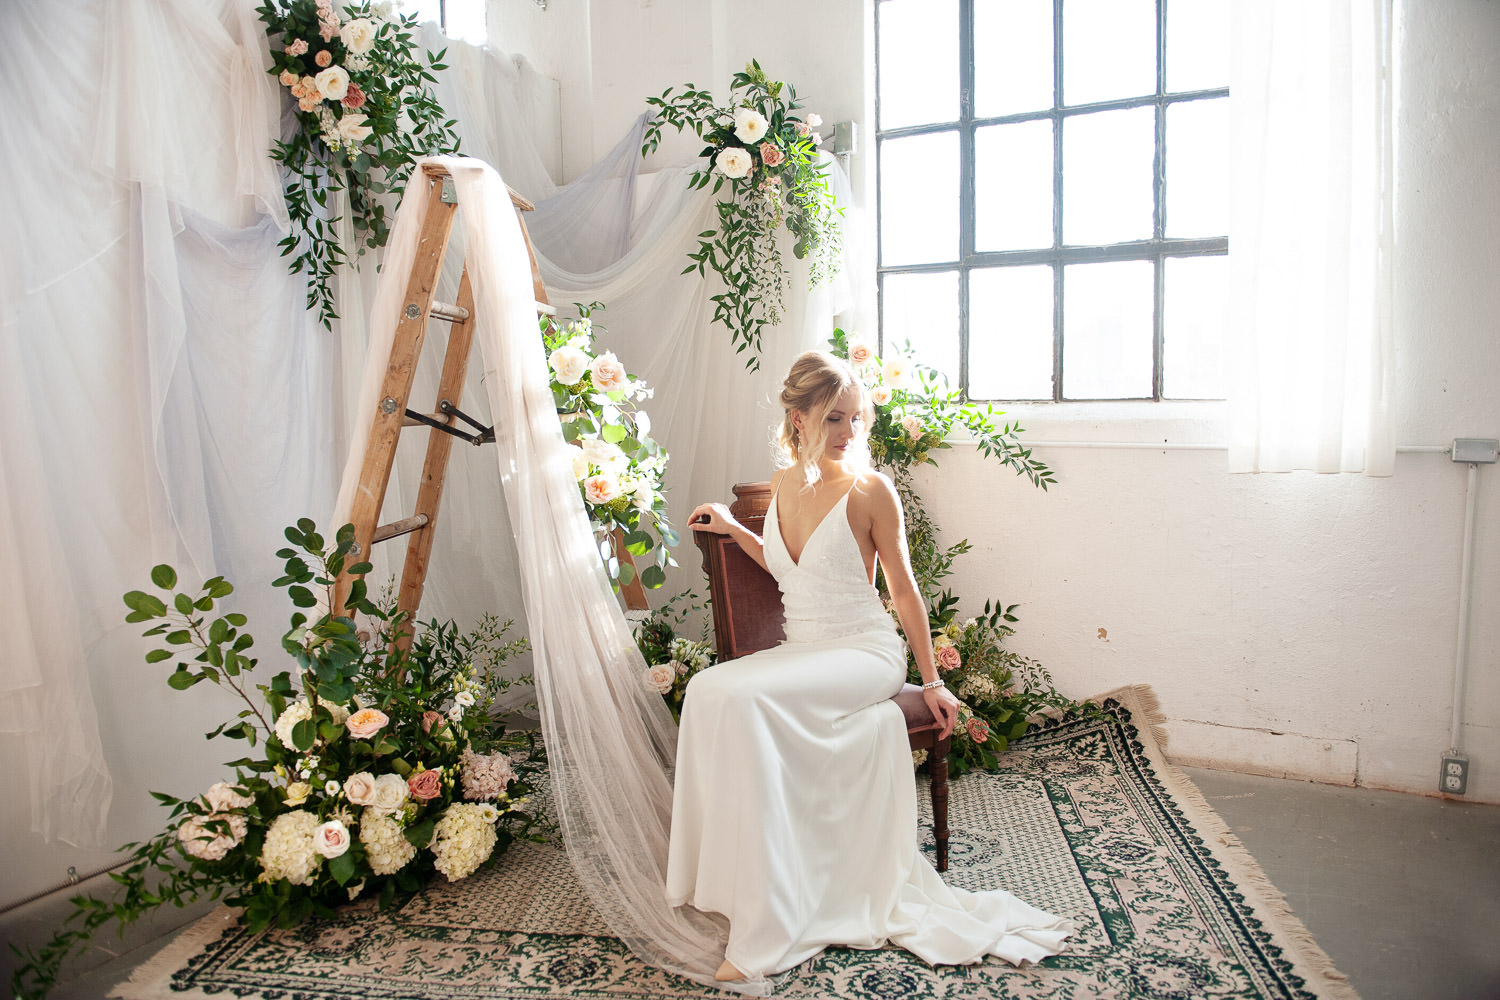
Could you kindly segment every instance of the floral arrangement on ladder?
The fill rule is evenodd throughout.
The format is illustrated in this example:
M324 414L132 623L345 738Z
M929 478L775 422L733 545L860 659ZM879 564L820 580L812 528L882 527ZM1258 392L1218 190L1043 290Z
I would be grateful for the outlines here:
M206 581L196 593L178 590L175 570L162 564L151 571L152 583L165 594L134 590L124 596L129 622L150 624L144 634L161 644L144 655L149 664L171 664L167 685L183 691L207 680L231 692L244 708L207 736L243 740L253 752L227 763L232 773L194 798L151 793L169 811L166 829L144 843L124 845L130 860L110 877L120 886L111 900L81 894L64 929L38 951L24 953L10 985L18 997L42 997L55 982L62 963L107 923L129 924L159 906L225 895L250 930L297 924L365 894L387 907L437 873L454 882L466 878L519 838L542 839L550 825L530 809L530 792L547 764L534 733L510 733L489 712L496 695L515 682L500 677L500 666L527 647L524 639L506 639L511 624L486 616L469 634L437 621L414 627L387 596L374 602L359 579L340 613L322 612L339 572L367 573L370 564L350 564L354 529L346 524L329 546L309 519L286 529L285 573L278 581L298 609L277 651L296 665L251 688L256 662L244 615L216 608L235 588L220 576ZM355 631L356 612L372 624L369 636Z
M267 0L256 10L268 33L272 72L294 103L297 128L290 138L277 143L271 153L286 172L285 196L293 230L280 244L293 272L308 274L308 309L316 309L325 327L338 315L330 281L339 265L385 245L389 232L384 197L401 191L418 156L458 151L459 140L431 88L446 50L428 54L415 42L416 14L396 16L391 0L336 3L332 0ZM341 243L338 207L329 195L343 193L343 211L348 213L353 245Z
M712 269L722 278L725 290L713 296L714 320L726 326L739 352L748 352L747 367L757 369L763 328L781 319L788 276L778 237L783 223L792 237L795 257L809 260L811 285L823 284L838 272L841 252L839 217L825 167L818 159L820 116L796 114L802 107L791 84L770 80L755 60L745 70L733 76L729 104L716 107L711 94L688 84L680 94L670 88L646 102L656 111L645 132L642 156L658 149L663 128L690 129L707 143L700 155L707 162L693 173L691 185L700 189L712 182L717 201L718 227L699 234L699 247L682 273Z

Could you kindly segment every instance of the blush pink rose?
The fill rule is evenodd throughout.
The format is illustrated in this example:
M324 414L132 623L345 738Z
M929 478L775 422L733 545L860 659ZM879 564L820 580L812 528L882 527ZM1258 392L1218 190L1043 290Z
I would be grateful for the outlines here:
M325 68L332 64L332 54L326 48L318 52L314 58L315 63L320 67Z
M875 357L873 348L869 344L857 343L850 346L849 351L849 360L853 365L862 366L870 363Z
M760 152L763 163L768 167L774 167L782 163L784 159L784 153L773 142L767 141L760 144Z
M434 799L441 793L441 773L437 770L426 770L413 774L408 780L408 787L410 795L413 799L424 802Z
M346 853L349 848L351 840L349 831L340 820L329 820L321 825L314 834L314 849L325 858L334 859Z
M435 726L442 721L442 714L434 710L427 710L422 715L421 722L424 733L430 734Z
M371 707L357 711L349 716L345 723L350 734L357 739L366 739L374 735L389 723L389 717L379 710Z
M342 101L344 107L351 110L357 110L366 104L366 95L358 85L351 82Z
M925 428L921 419L914 415L909 414L901 418L901 425L908 435L914 441L920 439L924 432Z
M986 721L978 717L969 719L966 726L968 735L973 742L981 745L990 739L990 727Z
M956 647L950 646L944 646L936 650L936 659L941 669L947 671L956 669L962 665L961 657Z
M346 779L343 785L343 792L351 804L362 806L376 805L376 778L370 772L359 772Z
M645 678L647 686L662 694L671 692L675 677L675 670L668 664L656 664L647 668Z
M618 498L621 494L621 490L617 480L612 476L603 474L590 477L584 481L584 487L585 497L588 502L597 506L607 504Z
M287 55L295 57L305 54L308 50L308 42L299 38L285 46L284 51Z
M623 390L626 386L626 370L611 351L597 356L590 366L593 385L601 391L608 392Z

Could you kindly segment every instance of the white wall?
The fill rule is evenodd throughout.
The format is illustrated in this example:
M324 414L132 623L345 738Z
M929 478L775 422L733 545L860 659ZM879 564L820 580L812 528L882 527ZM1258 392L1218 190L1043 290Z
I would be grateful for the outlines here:
M1219 766L1431 793L1449 736L1465 473L1442 455L1403 454L1391 479L1307 474L1229 476L1224 452L1038 448L1058 473L1059 485L1045 494L959 445L926 478L931 507L949 536L974 542L952 582L975 609L990 595L1022 604L1015 648L1045 662L1066 692L1082 697L1128 683L1148 683L1159 693L1178 757ZM1500 370L1500 282L1493 277L1500 246L1500 59L1500 4L1478 0L1423 0L1401 32L1397 301L1399 443L1444 446L1455 436L1500 436L1500 397L1487 389ZM854 183L869 207L873 163L869 0L732 4L719 0L554 0L545 12L528 0L491 0L491 42L526 55L564 86L569 177L588 165L575 157L608 150L653 93L690 81L724 94L730 74L753 54L772 77L792 80L827 121L856 118L863 138ZM1469 799L1500 800L1500 470L1481 472L1463 744L1473 759ZM1031 440L1220 442L1219 404L1033 406L1021 415ZM697 153L690 142L663 151L677 161Z

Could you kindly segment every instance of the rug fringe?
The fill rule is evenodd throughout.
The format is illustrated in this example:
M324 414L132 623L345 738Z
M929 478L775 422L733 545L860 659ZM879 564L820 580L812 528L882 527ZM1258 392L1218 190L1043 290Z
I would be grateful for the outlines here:
M1360 1000L1345 974L1338 970L1264 871L1188 776L1165 759L1166 720L1157 697L1149 685L1140 684L1123 687L1088 700L1097 703L1112 699L1127 707L1138 730L1149 730L1152 742L1146 751L1159 778L1167 785L1174 799L1191 813L1194 827L1200 835L1217 843L1213 853L1223 862L1234 885L1249 888L1264 899L1264 906L1256 906L1256 910L1276 919L1274 934L1295 956L1294 963L1299 974L1317 978L1322 984L1314 990L1320 1000Z
M153 956L133 970L128 979L117 984L107 996L121 1000L156 1000L169 995L180 1000L222 1000L217 995L213 996L196 989L177 991L171 989L170 981L174 973L187 964L190 959L215 941L238 920L238 914L227 906L221 906L184 930Z

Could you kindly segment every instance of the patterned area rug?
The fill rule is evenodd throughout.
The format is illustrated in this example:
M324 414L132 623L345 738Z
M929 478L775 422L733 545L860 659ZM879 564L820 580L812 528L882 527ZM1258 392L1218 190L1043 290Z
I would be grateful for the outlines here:
M932 968L900 949L833 949L782 976L775 993L785 998L1023 998L1031 1000L1074 998L1357 1000L1354 993L1188 780L1163 760L1154 699L1145 688L1129 688L1103 698L1106 717L1058 722L1017 742L997 774L971 773L952 785L950 882L971 889L1005 887L1045 910L1072 918L1080 929L1065 953L1023 970L993 959L979 966ZM722 998L731 995L679 980L638 962L603 926L580 892L560 848L526 844L513 848L495 867L454 886L440 880L399 908L382 914L370 905L351 905L336 919L252 936L239 929L228 910L213 914L183 934L112 994L129 1000L228 997L304 1000L428 998L439 1000ZM924 849L933 852L929 815L923 814Z

